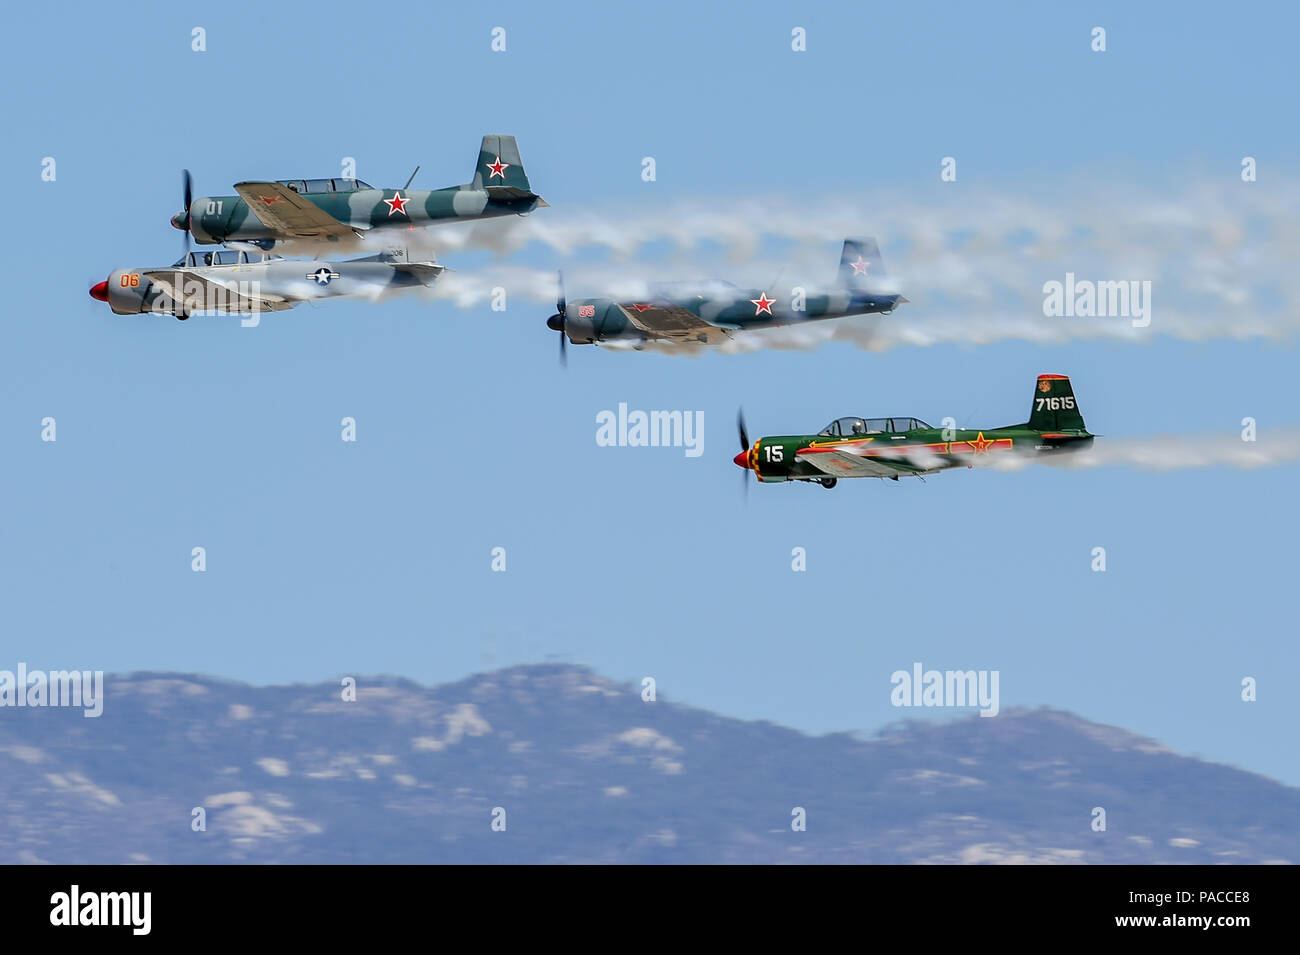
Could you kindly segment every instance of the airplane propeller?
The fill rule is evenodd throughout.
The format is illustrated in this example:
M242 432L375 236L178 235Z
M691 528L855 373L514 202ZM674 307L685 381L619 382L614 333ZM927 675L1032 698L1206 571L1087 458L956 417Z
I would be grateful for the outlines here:
M191 249L191 219L190 210L193 200L192 176L188 169L182 169L183 199L184 204L183 211L172 218L171 222L173 226L184 232L183 254L187 254Z
M743 408L739 408L737 415L737 426L741 452L732 460L746 470L742 477L744 500L748 503L749 487L749 471L748 454L751 446L743 412Z
M567 308L562 271L557 273L558 279L558 295L556 307L556 313L548 322L548 326L560 332L559 345L559 360L562 368L567 368L566 333L566 314Z

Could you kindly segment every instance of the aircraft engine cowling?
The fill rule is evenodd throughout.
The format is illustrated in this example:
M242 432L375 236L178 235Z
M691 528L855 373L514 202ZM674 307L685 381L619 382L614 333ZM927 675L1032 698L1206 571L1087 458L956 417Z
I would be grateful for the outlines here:
M107 280L108 303L115 314L123 315L138 314L150 310L153 303L158 297L157 291L149 280L138 270L116 270L110 274Z
M547 320L547 326L553 330L563 329L568 340L575 344L586 344L621 339L644 339L643 333L630 323L621 308L612 300L585 299L561 304L566 312L562 317L558 311Z
M193 201L189 211L190 234L198 245L220 243L225 237L225 230L229 217L228 213L215 211L216 207L212 200L203 198Z
M625 316L614 302L607 300L588 300L570 304L567 310L565 328L570 340L576 344L630 337L627 333L631 330Z
M765 437L756 441L748 453L747 462L760 482L779 482L790 480L791 473L796 453L800 446L800 440L796 437Z

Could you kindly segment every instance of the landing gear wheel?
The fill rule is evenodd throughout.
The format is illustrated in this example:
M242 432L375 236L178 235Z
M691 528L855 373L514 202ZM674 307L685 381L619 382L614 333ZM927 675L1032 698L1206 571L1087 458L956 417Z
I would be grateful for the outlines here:
M819 481L819 482L824 488L829 489L834 488L837 483L837 478L826 478Z
M190 317L188 313L180 312L182 313L177 313L175 317L180 321L186 321Z

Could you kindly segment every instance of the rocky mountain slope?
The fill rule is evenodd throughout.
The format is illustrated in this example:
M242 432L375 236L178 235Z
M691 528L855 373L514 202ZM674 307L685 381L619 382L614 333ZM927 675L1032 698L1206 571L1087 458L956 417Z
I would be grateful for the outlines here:
M353 703L333 684L256 687L198 676L144 673L107 678L103 716L85 720L79 709L0 709L0 854L10 861L76 863L193 862L626 862L655 863L1292 862L1300 860L1300 791L1243 771L1176 755L1148 739L1052 710L1006 710L995 718L902 724L871 740L840 734L814 737L770 724L729 719L667 701L642 702L639 687L608 680L581 666L544 664L512 667L432 689L397 679L359 679ZM1094 807L1105 808L1106 831L1092 830ZM805 810L806 831L792 831L796 806ZM196 832L198 807L206 828Z

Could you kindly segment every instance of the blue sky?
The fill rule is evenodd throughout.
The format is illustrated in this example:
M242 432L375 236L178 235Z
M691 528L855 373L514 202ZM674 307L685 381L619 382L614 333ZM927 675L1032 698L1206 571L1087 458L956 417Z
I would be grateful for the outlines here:
M999 342L870 352L844 345L688 359L575 348L562 375L543 307L515 299L505 313L416 299L298 309L243 330L235 319L115 318L85 290L115 267L172 262L182 166L209 195L245 178L335 175L345 155L371 183L443 186L467 181L483 133L512 132L549 215L759 197L826 202L867 189L941 207L949 193L1048 191L1065 179L1157 191L1181 177L1237 178L1241 156L1258 156L1262 180L1294 177L1298 155L1291 10L1228 18L1216 4L1134 10L1128 5L746 5L655 4L634 9L516 4L369 11L330 1L294 9L233 3L184 12L173 6L36 8L5 50L7 280L1 360L0 667L184 670L273 684L387 672L439 683L494 665L560 658L634 681L652 674L666 698L815 731L873 729L907 714L889 706L889 673L912 666L1000 669L1002 706L1047 704L1156 737L1172 747L1300 784L1293 734L1300 708L1286 675L1294 671L1295 465L1259 470L952 472L921 482L752 487L745 507L733 455L735 407L744 404L753 433L815 430L839 414L959 415L988 427L1024 420L1037 373L1069 373L1090 429L1107 436L1237 431L1245 415L1265 429L1300 425L1293 340ZM596 447L595 414L618 406L704 411L706 452ZM533 243L507 260L542 270L598 262ZM442 259L466 274L500 265L482 251ZM959 183L939 183L939 159L959 157ZM924 319L924 275L917 302L888 321ZM1259 679L1259 702L1239 701L1242 677ZM1089 30L1106 26L1108 52L1090 52ZM191 547L207 548L208 572L190 572ZM341 417L357 419L358 442L340 442ZM1108 549L1107 573L1089 570L1094 545ZM507 53L489 50L492 27L507 28ZM808 572L790 571L792 547L807 548ZM43 417L57 418L57 443L39 441ZM792 27L808 30L808 52L790 51ZM507 548L507 572L490 572L492 547ZM191 27L207 29L207 52L190 51ZM56 157L57 181L40 181L44 156ZM657 181L640 179L645 155L657 158ZM825 237L828 274L843 236Z

